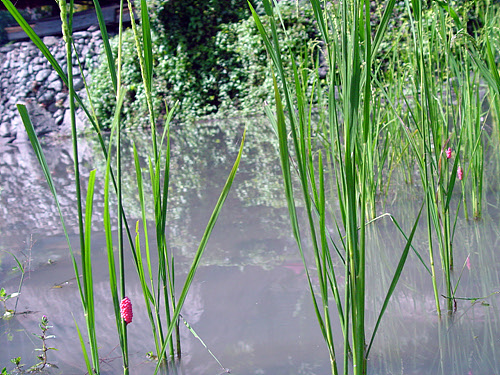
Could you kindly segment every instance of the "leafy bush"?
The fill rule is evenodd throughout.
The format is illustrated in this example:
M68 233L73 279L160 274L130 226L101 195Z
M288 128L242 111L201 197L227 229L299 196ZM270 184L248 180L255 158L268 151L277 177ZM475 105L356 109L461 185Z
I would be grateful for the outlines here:
M177 118L197 118L209 115L226 116L231 112L244 110L244 114L262 113L262 103L266 100L272 103L273 97L271 65L253 19L249 16L242 20L238 18L248 14L240 0L231 0L232 9L223 12L217 1L207 1L203 9L203 17L194 11L197 0L190 0L185 3L186 14L181 13L181 4L174 1L168 2L173 8L156 6L157 15L154 19L156 34L154 40L155 69L154 94L156 109L163 113L165 105L171 106L177 101L181 104ZM128 90L123 112L124 125L147 125L145 96L141 81L140 67L134 53L135 49L133 34L130 30L124 34L123 57L123 81ZM312 45L317 35L311 9L303 4L299 8L292 2L282 2L281 12L290 37L292 48L297 55L306 52L307 46ZM92 90L97 113L102 118L111 119L114 110L112 86L108 79L107 68L104 62L93 74ZM116 54L117 44L116 39L112 44ZM205 20L217 18L213 24ZM207 24L201 24L203 18ZM110 120L104 123L109 126ZM289 47L282 46L283 50Z

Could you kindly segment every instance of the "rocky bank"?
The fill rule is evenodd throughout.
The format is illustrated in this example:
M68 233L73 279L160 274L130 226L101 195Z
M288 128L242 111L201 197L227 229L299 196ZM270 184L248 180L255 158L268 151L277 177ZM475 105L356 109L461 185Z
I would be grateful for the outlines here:
M61 134L70 134L68 89L43 55L31 41L24 41L0 47L0 138L7 142L26 139L23 125L16 107L17 102L25 104L30 112L31 118L39 135L55 131ZM103 44L100 31L97 26L91 26L87 31L74 32L74 41L79 58L83 68L83 77L89 82L89 73L98 63L101 50ZM61 36L47 36L42 40L66 73L67 71L65 44ZM73 69L75 90L82 99L87 97L81 72L75 56ZM84 124L85 116L82 109L77 109L77 118L80 125Z

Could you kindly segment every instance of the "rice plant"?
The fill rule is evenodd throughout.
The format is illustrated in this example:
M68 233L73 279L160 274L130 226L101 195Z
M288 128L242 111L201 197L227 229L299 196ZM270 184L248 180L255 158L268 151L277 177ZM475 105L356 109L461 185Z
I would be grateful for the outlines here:
M303 261L318 322L329 352L332 374L339 374L339 368L348 373L351 359L353 374L366 374L367 358L382 316L404 266L418 219L403 251L371 338L367 341L365 324L366 266L366 226L373 212L369 212L368 200L374 197L374 169L381 124L374 123L374 107L372 97L372 57L380 44L394 2L389 2L373 40L370 24L370 3L361 1L323 4L314 0L310 1L322 38L323 51L328 61L329 74L326 87L317 96L328 95L325 99L308 96L306 71L298 69L291 51L289 57L293 71L289 76L284 67L280 44L287 42L279 39L277 30L280 23L279 4L264 0L264 8L272 29L265 30L258 14L252 9L252 13L275 69L275 87L276 109L267 111L279 139L279 149L284 185L293 232ZM325 160L331 160L341 217L328 224L324 166ZM293 188L292 166L296 170L306 214L306 225L310 235L314 265L309 265L296 206L297 196ZM332 332L332 311L336 308L343 335L343 356L339 358ZM315 102L326 103L325 107L319 109L328 113L327 126L316 126L311 117L312 107ZM345 275L344 296L339 295L338 276ZM335 225L339 244L337 245L328 229L329 224ZM310 278L314 269L319 283L316 291ZM320 134L319 138L327 140L322 151L314 134ZM335 266L337 256L342 267ZM331 307L330 298L335 302L335 308ZM334 95L338 87L339 99Z
M474 171L473 204L474 218L481 216L480 202L482 193L482 126L480 122L481 104L477 75L470 73L474 60L469 54L473 44L464 34L464 30L454 9L443 3L436 3L426 10L420 1L406 2L407 14L411 27L411 42L408 53L410 57L409 67L414 73L409 86L412 96L404 98L409 110L408 121L400 121L416 158L426 203L429 256L437 314L441 316L440 295L444 295L448 314L453 313L453 272L454 266L453 241L460 204L455 208L451 206L455 186L458 182L464 187L469 174L464 171ZM436 262L439 262L443 273L444 293L440 293L437 277ZM467 216L466 194L464 190L463 199L465 216ZM464 167L466 158L461 155L467 155L469 159L469 168ZM435 251L436 241L438 252Z

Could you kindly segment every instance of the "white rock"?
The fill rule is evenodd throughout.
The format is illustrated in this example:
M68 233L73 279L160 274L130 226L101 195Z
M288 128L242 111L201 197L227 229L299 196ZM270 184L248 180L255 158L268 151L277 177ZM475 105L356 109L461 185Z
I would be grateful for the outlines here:
M61 91L63 87L62 81L58 80L56 80L52 82L48 85L49 90L50 89L52 89L56 91L57 92Z
M48 69L43 69L45 70L40 70L37 74L35 78L35 80L39 82L43 82L51 73L52 72Z
M43 41L46 46L52 46L58 44L59 40L59 39L53 36L47 36L43 38Z

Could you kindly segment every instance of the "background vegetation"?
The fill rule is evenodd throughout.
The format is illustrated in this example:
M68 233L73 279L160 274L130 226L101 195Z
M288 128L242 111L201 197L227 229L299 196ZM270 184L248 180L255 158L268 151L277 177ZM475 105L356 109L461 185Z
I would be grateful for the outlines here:
M172 106L177 100L181 106L175 117L186 119L211 115L226 116L237 111L244 115L262 113L263 101L273 102L272 78L268 73L271 67L262 41L249 14L247 2L242 0L176 1L157 1L153 9L152 21L155 76L153 92L156 107L165 114L165 106ZM134 55L135 49L132 31L124 33L123 52L123 78L127 91L123 112L123 120L126 126L146 125L144 113L147 109L144 91L142 86L139 63ZM283 2L282 16L294 43L293 47L297 53L305 53L307 46L313 45L317 35L310 6L304 3L299 6L294 2ZM114 109L114 94L111 89L105 60L93 75L92 92L98 102L94 103L99 117L111 119ZM117 39L113 44L114 54L117 50Z
M176 102L180 104L176 119L192 119L207 116L225 117L237 115L262 114L262 102L274 103L272 78L270 74L271 64L248 8L247 1L233 0L228 1L174 0L167 1L155 0L150 5L153 40L155 75L153 91L156 108L163 113ZM307 61L307 67L312 69L319 60L321 79L325 74L323 56L318 53L318 29L309 2L290 0L281 0L280 5L281 16L297 61ZM124 126L146 126L146 101L141 79L139 63L135 57L135 46L131 30L124 33L123 50L123 78L127 91L123 111ZM409 61L407 45L411 38L408 14L405 10L405 2L398 2L394 8L394 16L389 20L388 35L384 39L374 62L380 75L395 68L390 63L396 61L402 67ZM115 93L112 92L105 60L93 74L92 90L98 117L111 119L113 114ZM455 8L466 25L469 34L474 35L484 26L485 10L496 1L471 1L461 0L456 3ZM372 25L378 24L384 9L384 4L372 2ZM285 65L290 68L288 46L282 46ZM261 2L252 1L258 13L262 14ZM113 43L113 52L117 53L117 39ZM268 28L269 22L264 18L264 26ZM425 11L432 8L429 2ZM393 58L397 50L398 59ZM109 126L110 120L103 124Z

